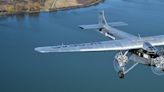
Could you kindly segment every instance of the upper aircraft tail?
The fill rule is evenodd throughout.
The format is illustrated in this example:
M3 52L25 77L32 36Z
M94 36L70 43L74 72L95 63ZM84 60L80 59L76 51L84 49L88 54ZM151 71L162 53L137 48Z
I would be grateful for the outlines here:
M107 23L104 13L104 11L102 11L98 13L98 24L82 25L78 26L82 29L99 29L109 26L113 26L111 27L116 26L122 26L129 25L123 22L115 22Z
M99 32L109 38L115 40L115 38L112 34L111 36L111 30L109 29L110 25L111 27L116 26L121 26L128 25L126 23L122 22L115 22L107 23L106 19L104 15L104 11L100 11L102 12L99 12L98 17L98 24L84 25L80 25L80 28L85 29L97 29L98 31Z

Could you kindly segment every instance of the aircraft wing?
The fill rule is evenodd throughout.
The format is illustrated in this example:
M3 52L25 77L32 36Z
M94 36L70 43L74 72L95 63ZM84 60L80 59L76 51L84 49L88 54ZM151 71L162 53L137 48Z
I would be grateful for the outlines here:
M58 52L76 52L93 51L112 51L123 50L127 50L143 48L143 44L144 42L148 42L152 44L154 46L160 46L164 45L164 34L163 36L159 36L147 37L135 39L127 39L115 40L109 41L95 42L91 43L75 44L65 45L53 46L39 47L35 48L35 50L41 53Z

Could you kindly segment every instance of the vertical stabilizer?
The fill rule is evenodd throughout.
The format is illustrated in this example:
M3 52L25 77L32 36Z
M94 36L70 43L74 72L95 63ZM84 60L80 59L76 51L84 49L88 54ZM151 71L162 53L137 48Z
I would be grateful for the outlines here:
M101 27L102 26L108 25L108 24L105 18L104 11L100 11L102 12L99 12L98 19L99 17L98 22L98 23Z

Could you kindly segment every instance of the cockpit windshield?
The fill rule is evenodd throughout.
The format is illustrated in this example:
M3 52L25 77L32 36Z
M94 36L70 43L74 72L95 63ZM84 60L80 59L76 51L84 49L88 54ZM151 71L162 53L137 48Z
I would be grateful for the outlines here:
M143 49L149 52L150 53L156 53L157 51L158 50L154 47L148 42L144 42L143 47Z

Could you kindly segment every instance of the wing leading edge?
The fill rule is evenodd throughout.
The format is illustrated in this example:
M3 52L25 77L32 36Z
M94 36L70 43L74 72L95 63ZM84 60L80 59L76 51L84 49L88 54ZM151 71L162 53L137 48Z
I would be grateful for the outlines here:
M90 43L77 44L63 45L53 46L39 47L35 48L35 51L37 51L41 53L58 52L76 52L93 51L112 51L123 50L138 49L143 47L143 43L145 42L149 42L150 43L154 46L159 46L164 45L164 34L163 36L159 36L147 37L140 39L131 39L133 40L126 39L118 40L106 41Z

